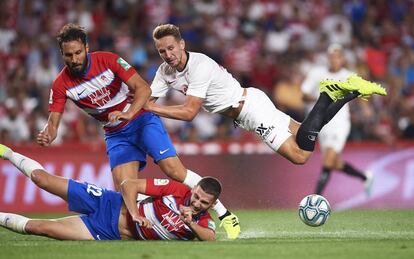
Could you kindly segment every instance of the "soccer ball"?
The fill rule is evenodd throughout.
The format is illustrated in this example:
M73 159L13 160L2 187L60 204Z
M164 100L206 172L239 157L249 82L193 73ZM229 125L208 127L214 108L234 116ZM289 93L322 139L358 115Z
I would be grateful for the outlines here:
M299 216L302 221L307 225L314 227L320 226L324 224L328 219L330 215L331 211L330 205L327 199L322 196L316 194L312 194L303 198L299 205Z

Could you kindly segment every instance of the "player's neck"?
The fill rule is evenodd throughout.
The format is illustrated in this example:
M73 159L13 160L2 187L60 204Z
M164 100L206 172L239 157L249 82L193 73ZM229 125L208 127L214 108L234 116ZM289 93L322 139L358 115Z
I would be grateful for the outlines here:
M189 57L189 53L186 51L185 50L182 56L181 61L179 65L178 67L177 65L177 71L181 72L182 71L184 70L187 64Z

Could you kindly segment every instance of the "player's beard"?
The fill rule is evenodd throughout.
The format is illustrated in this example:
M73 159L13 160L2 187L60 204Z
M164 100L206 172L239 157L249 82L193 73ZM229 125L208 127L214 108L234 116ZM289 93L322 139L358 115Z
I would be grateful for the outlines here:
M78 67L79 67L78 65L75 69L73 66L74 65L68 66L68 67L72 76L77 77L81 77L83 76L88 64L88 60L86 56L85 58L82 64L81 63L79 70Z

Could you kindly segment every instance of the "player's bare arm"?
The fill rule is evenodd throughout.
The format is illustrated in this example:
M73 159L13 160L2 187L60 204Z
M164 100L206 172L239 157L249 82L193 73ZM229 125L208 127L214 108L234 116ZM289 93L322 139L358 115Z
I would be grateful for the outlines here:
M146 109L160 116L173 119L188 121L192 121L199 111L202 106L204 99L198 97L187 95L186 99L184 104L171 106L166 106L156 105L155 100L147 103Z
M126 82L130 90L132 90L134 94L134 99L127 112L117 111L111 112L108 116L108 120L111 122L115 122L119 120L129 120L144 106L148 99L151 95L151 89L147 82L143 79L136 73Z
M180 217L183 222L193 231L199 240L204 241L214 241L215 239L215 235L214 231L208 228L203 227L197 224L193 219L193 213L190 207L185 207L187 206L180 205L179 209L180 213Z
M140 216L137 205L137 197L139 193L145 193L146 187L146 179L125 179L121 184L121 193L125 204L134 221L145 227L149 228L153 227L150 221L144 217Z
M49 115L48 121L43 130L38 133L36 140L39 145L44 146L48 146L53 142L57 135L58 128L62 117L62 113L56 112L51 112Z

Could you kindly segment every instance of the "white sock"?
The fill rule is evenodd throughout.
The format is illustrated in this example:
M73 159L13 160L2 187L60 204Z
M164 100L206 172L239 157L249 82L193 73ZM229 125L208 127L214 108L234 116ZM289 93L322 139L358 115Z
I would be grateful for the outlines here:
M0 212L0 226L4 227L15 232L22 234L26 234L25 227L28 222L30 219L26 217L19 215L10 213L6 213Z
M187 169L187 174L183 182L186 185L192 188L198 184L198 183L202 178L201 176L196 173L192 171Z
M31 159L16 152L10 151L12 152L7 152L4 157L8 159L9 161L13 163L13 165L29 178L31 178L31 174L33 170L40 169L45 170L41 164L36 161Z
M186 185L192 188L197 185L197 184L202 178L201 176L196 173L192 171L187 169L187 174L183 182ZM220 201L221 200L217 200L217 201L213 208L215 210L219 217L223 216L227 211L227 210L224 206Z

